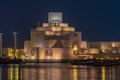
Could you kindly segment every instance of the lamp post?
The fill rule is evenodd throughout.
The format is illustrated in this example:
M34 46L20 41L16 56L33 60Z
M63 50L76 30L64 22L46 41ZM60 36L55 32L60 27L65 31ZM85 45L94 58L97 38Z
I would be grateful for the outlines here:
M0 33L0 57L2 57L2 34L4 33Z
M17 32L13 32L14 40L14 59L16 59L16 55L15 57L17 46Z

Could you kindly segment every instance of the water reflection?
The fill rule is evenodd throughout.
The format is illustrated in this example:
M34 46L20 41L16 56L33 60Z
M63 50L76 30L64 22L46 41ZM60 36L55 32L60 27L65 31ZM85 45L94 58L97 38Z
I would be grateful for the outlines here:
M73 70L74 78L73 80L78 80L78 71L77 67L79 66L74 66Z
M102 80L118 80L117 76L118 77L116 74L120 75L120 74L116 72L119 71L119 67L103 67L105 66L101 67L101 70L102 74L101 72Z
M8 64L6 68L5 66L6 71L9 71L7 72L8 74L8 78L6 75L6 79L7 78L10 80L19 80L19 69L20 69L18 64L14 64L13 66L13 64L9 64L9 66ZM4 68L4 67L3 66L3 68ZM5 75L5 74L4 73L4 75ZM4 78L4 77L3 76L3 78Z
M120 76L119 77L120 73L120 66L110 67L106 67L102 66L102 67L84 66L79 66L68 64L63 64L53 63L49 64L45 63L47 64L24 64L20 65L16 64L2 65L1 63L0 68L0 80L119 80Z
M101 67L101 71L102 73L101 74L102 80L105 80L105 67L103 66Z

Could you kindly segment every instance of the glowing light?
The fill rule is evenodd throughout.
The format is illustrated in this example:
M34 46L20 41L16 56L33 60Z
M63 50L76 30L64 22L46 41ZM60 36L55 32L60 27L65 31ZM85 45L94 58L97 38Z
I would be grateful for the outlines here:
M74 52L75 51L78 51L79 47L78 49L78 44L75 43L73 47Z
M73 66L74 68L74 72L73 70L74 76L74 80L78 80L78 71L77 66Z
M73 54L75 54L75 55L79 54L79 48L77 43L76 42L73 46Z
M13 80L13 70L12 72L13 69L12 64L9 64L8 72L9 78L8 76L9 80Z
M115 60L119 60L119 57L115 57Z
M105 51L105 49L102 49L102 53L106 52Z
M14 49L10 48L8 50L8 55L9 57L13 57L13 50Z
M60 27L52 27L52 31L61 31L62 28Z
M63 27L68 27L68 24L66 23L60 23L60 26Z
M114 43L112 43L112 47L116 47L116 44Z
M19 80L19 73L18 69L19 65L17 63L15 66L15 80Z
M100 58L100 60L104 60L104 58Z
M105 80L105 75L106 77L105 72L105 67L103 67L105 66L101 67L102 76L101 74L102 80Z
M50 32L49 31L45 31L46 36L47 35L50 35Z

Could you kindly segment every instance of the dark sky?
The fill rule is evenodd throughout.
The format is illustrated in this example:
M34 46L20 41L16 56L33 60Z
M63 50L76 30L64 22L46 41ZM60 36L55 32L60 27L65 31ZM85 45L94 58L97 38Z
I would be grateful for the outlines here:
M12 32L18 32L18 47L21 48L23 47L23 41L25 40L29 40L30 36L30 29L36 27L36 23L39 22L42 24L43 22L47 22L47 18L48 12L53 12L51 11L59 12L63 12L63 16L64 22L69 23L70 26L74 26L75 27L77 31L81 31L83 36L83 40L92 41L120 41L120 4L119 6L120 1L118 0L0 0L0 32L3 33L3 47L13 47L13 39Z

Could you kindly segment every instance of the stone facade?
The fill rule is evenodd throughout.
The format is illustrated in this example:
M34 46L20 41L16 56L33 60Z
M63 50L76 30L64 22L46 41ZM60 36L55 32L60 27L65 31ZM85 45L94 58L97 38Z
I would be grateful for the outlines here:
M62 13L60 12L50 12L48 18L48 23L44 23L42 24L44 25L40 26L35 27L37 28L31 29L31 37L29 41L25 41L24 44L24 49L25 53L29 56L25 58L28 59L50 59L54 60L55 58L55 60L68 59L76 59L79 57L75 55L73 49L74 51L73 47L75 43L76 44L78 45L78 51L79 53L79 48L86 48L86 45L84 40L83 42L81 36L82 38L81 32L76 32L74 27L67 26L69 25L67 23L63 23L62 20ZM36 50L38 51L35 51Z

